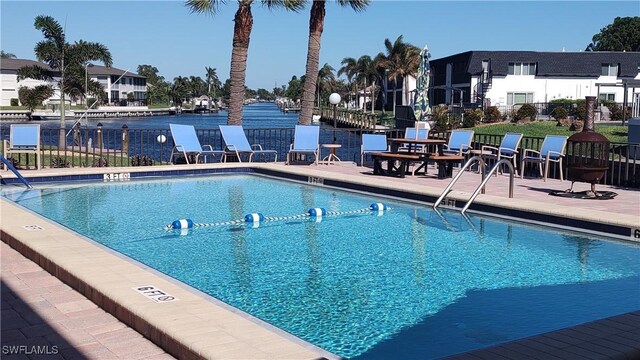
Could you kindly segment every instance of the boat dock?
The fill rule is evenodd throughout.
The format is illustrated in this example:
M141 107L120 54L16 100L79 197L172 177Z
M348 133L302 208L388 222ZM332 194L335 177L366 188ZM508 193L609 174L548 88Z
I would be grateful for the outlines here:
M120 107L111 107L113 108L93 109L87 110L86 118L108 118L131 117L141 117L167 115L173 114L169 108L147 109ZM0 121L5 120L29 120L30 111L26 110L0 110ZM65 116L70 119L76 118L77 119L84 115L84 110L75 110L75 117Z

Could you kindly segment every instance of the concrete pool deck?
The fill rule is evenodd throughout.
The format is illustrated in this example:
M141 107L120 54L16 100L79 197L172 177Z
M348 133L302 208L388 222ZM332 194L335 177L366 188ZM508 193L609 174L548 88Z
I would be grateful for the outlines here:
M334 356L173 280L128 259L13 204L1 198L0 207L2 240L96 304L176 357L305 359L330 358ZM517 211L526 210L553 216L621 226L632 229L629 240L633 241L634 229L640 229L640 190L617 188L600 185L597 190L618 192L618 196L612 200L591 200L569 199L546 195L551 190L565 190L571 185L567 181L532 179L515 179L514 200L507 197L508 176L500 175L489 181L486 195L480 195L474 202ZM338 181L358 185L372 185L389 190L407 192L430 198L438 196L450 180L436 179L434 175L408 177L403 179L373 176L371 169L345 162L334 165L288 166L281 164L211 164L118 168L45 169L38 171L22 171L25 176L48 178L58 176L95 174L114 174L143 172L237 168L253 168L313 178L316 183L326 180ZM480 175L469 172L464 174L448 198L464 203L479 182ZM153 285L179 300L157 303L137 292L133 288ZM586 190L587 184L576 184L576 190ZM2 178L12 178L13 174L2 171Z

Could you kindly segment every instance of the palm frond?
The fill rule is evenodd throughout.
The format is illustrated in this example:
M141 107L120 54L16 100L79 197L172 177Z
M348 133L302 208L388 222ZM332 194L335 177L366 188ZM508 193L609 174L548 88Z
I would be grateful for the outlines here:
M17 70L17 75L18 81L29 78L39 80L52 80L54 73L50 70L37 65L31 65L29 66L24 66Z
M201 13L215 15L218 11L220 4L224 4L227 2L224 0L188 0L184 3L190 9L192 13Z
M306 0L262 0L263 5L270 9L277 8L283 8L291 11L298 12L304 8Z
M65 36L64 30L62 27L53 17L41 15L36 17L34 23L34 27L42 32L45 39L50 39L54 41L58 47L58 48L62 49L66 41Z
M354 11L359 12L364 10L369 5L370 1L371 0L338 0L338 3L342 6L350 6Z

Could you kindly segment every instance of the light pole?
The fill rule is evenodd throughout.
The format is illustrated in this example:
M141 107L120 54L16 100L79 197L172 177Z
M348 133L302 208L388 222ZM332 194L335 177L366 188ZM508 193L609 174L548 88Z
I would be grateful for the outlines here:
M88 62L85 65L85 91L84 98L85 102L85 106L88 110L87 94L88 96L88 67L93 67L94 65Z
M333 106L333 114L334 134L334 143L336 142L336 138L337 118L337 106L340 102L341 100L341 96L337 93L332 93L329 97L329 101Z

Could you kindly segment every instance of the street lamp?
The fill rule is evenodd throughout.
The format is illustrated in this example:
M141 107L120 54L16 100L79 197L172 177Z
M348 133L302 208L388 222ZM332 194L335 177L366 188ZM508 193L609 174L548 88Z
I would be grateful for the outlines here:
M85 94L84 98L85 102L85 106L88 110L87 93L88 95L88 67L93 67L94 65L88 62L85 65Z
M329 97L329 101L333 106L333 113L334 133L334 143L336 142L336 138L337 118L337 106L340 102L341 100L341 96L337 93L332 93Z

